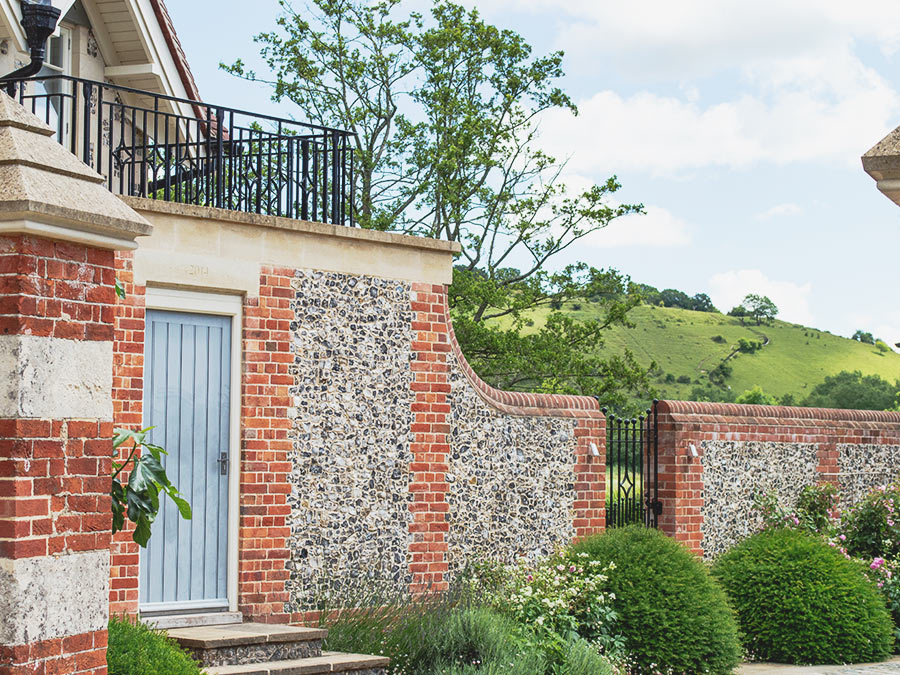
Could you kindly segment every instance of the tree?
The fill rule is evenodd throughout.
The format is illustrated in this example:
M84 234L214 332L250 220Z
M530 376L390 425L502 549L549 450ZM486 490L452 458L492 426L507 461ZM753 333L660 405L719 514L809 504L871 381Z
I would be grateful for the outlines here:
M777 307L772 300L765 296L754 294L748 294L744 299L742 305L746 308L747 314L755 320L757 325L764 323L770 323L779 312Z
M486 24L478 13L448 0L434 0L427 17L404 10L402 0L313 0L301 14L284 0L277 30L256 37L272 75L268 80L245 68L240 59L224 69L240 77L271 85L274 100L291 99L312 122L355 131L356 202L350 205L362 227L444 238L462 245L449 298L457 335L475 370L494 385L512 387L543 385L551 390L601 394L606 404L615 407L621 391L650 393L648 376L630 353L604 359L596 356L606 328L627 324L627 312L639 302L621 274L577 264L549 273L551 259L624 214L643 213L642 205L612 204L609 198L622 187L615 178L574 193L559 179L565 166L536 147L538 117L550 108L577 109L555 82L562 76L562 52L536 58L521 35ZM556 311L527 335L520 331L530 312L545 306L558 307L571 298L600 296L601 319L578 322Z
M695 311L708 312L718 312L718 309L713 304L710 297L704 293L697 293L692 298L692 306L689 308Z
M741 304L733 308L728 312L728 316L731 316L739 319L742 325L744 325L745 319L748 315L747 309Z
M768 405L776 405L777 402L775 397L765 393L761 386L756 385L752 388L745 391L736 398L734 402L741 404Z
M871 332L865 332L861 330L857 330L853 335L851 339L867 344L874 345L876 340Z
M877 375L863 376L860 371L843 371L838 374L826 377L824 381L815 387L803 402L803 406L844 409L885 410L892 408L895 404L900 387L900 383L892 384Z

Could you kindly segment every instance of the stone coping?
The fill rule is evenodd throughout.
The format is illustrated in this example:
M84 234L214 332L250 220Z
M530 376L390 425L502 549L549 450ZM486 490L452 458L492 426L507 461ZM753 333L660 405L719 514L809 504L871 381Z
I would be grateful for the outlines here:
M210 675L290 675L350 672L363 670L368 671L386 668L390 663L390 659L386 657L332 652L323 652L322 656L289 661L279 661L267 663L212 667L206 669Z
M122 196L122 200L133 209L142 211L261 227L332 237L441 252L457 253L462 249L458 243L429 238L293 219L284 217L266 215L136 197Z
M197 649L207 649L245 645L322 640L327 637L328 631L324 629L255 623L244 623L216 626L208 626L173 629L166 631L169 637L176 640L180 645Z
M519 416L535 416L573 418L588 418L605 419L596 399L586 396L546 394L502 391L484 382L471 367L463 353L454 332L448 310L446 316L451 347L461 369L469 382L483 400L490 406L504 413Z
M857 410L758 405L662 400L659 404L659 412L682 416L701 416L731 418L736 417L760 420L810 420L853 423L872 423L900 424L900 412Z

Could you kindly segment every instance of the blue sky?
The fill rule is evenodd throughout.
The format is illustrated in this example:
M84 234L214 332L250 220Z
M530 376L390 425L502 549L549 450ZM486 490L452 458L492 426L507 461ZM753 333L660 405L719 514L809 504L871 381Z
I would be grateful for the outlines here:
M900 303L897 299L900 209L877 191L874 182L861 169L859 157L900 122L900 4L893 0L741 0L645 0L629 3L592 0L481 0L476 4L490 22L519 31L540 53L558 49L566 51L564 87L578 103L580 116L552 113L542 121L542 143L552 154L569 159L565 178L574 185L599 182L615 172L623 184L621 201L645 203L648 214L626 218L589 238L570 255L599 267L614 267L647 284L709 294L726 311L749 292L768 294L781 309L781 318L846 335L861 327L892 343L900 342ZM271 104L266 88L237 80L219 71L217 63L239 57L264 72L252 35L274 27L278 1L171 0L167 3L204 99L210 102L296 117L292 104Z

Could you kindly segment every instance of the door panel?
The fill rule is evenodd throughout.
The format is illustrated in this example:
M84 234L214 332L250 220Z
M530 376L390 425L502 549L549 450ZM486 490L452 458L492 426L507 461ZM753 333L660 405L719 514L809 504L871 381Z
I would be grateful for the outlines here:
M140 605L143 612L195 609L224 609L228 607L227 586L228 476L223 473L220 458L229 452L229 427L231 388L231 317L147 310L144 391L144 425L154 427L149 438L167 450L164 462L169 478L191 504L194 517L189 521L181 519L171 500L164 500L147 549L140 551Z

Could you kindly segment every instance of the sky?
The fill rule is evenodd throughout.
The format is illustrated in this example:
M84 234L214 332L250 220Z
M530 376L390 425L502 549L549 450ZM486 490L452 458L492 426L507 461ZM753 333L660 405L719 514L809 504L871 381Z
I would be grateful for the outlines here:
M540 54L563 49L566 75L561 84L577 103L579 115L555 111L541 119L541 146L568 162L564 178L573 186L601 183L615 173L623 186L616 199L645 205L646 214L624 218L583 240L559 265L579 259L598 267L615 267L641 283L693 293L706 292L724 312L750 293L768 295L780 309L779 318L847 336L861 328L892 344L900 342L899 259L900 249L900 209L877 191L875 183L861 168L860 156L900 123L900 4L894 0L700 0L620 2L602 0L462 0L478 7L487 21L522 34ZM217 64L239 58L265 73L253 35L274 29L278 0L168 0L167 4L205 101L290 117L299 115L291 103L272 104L265 86L241 81L220 71Z

